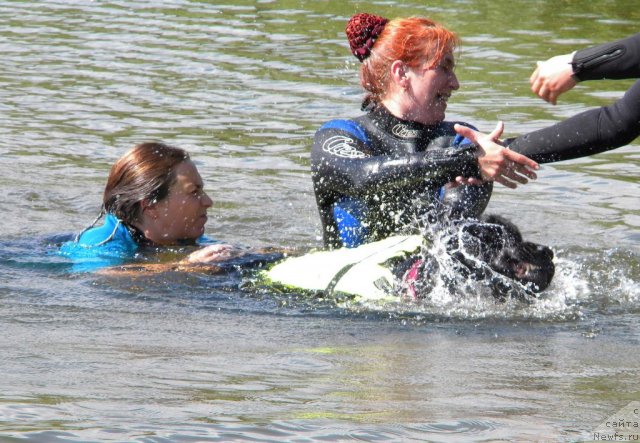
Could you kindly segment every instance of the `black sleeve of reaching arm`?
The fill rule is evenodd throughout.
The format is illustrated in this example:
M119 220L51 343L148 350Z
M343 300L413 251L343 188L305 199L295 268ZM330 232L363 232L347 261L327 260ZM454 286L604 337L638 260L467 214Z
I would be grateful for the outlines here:
M540 163L546 163L582 157L610 150L628 144L640 134L640 80L635 82L622 98L611 105L583 112L554 125L507 141L509 148L526 156Z
M617 79L636 78L640 77L640 33L634 35L624 39L578 51L573 58L572 64L575 77L579 80Z
M395 156L371 154L372 150L365 142L344 131L337 129L321 129L315 136L311 159L314 181L326 189L330 189L349 195L365 193L370 189L391 188L413 182L433 181L436 186L443 185L458 176L471 177L479 177L479 169L474 145L470 145Z

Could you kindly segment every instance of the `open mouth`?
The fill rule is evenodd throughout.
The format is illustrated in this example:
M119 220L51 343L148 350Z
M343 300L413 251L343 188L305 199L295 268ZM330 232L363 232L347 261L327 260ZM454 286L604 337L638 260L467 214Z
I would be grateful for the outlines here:
M447 102L451 96L451 94L447 94L443 93L442 94L438 94L436 97L438 101L442 102L447 103Z

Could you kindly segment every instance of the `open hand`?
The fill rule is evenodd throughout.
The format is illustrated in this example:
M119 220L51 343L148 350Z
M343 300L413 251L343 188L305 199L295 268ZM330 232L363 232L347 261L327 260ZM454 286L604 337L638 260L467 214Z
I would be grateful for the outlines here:
M477 185L487 181L494 181L510 188L516 188L518 184L526 184L528 180L538 178L534 170L540 169L538 163L523 155L510 150L501 145L499 139L504 129L503 122L498 122L496 128L489 134L485 134L462 125L456 124L454 128L456 132L478 145L478 159L482 180L460 177L456 178L456 183Z

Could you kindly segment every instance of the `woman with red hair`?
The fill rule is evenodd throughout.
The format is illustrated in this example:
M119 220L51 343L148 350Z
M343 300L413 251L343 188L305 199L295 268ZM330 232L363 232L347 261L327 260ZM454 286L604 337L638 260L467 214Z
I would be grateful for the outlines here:
M366 114L354 119L329 121L317 131L312 150L312 176L316 198L322 221L325 245L331 247L352 247L412 229L441 201L454 200L458 202L450 211L457 216L477 216L484 210L491 192L491 182L495 181L512 188L536 177L537 162L494 143L502 133L501 123L488 137L444 120L448 99L459 86L455 71L454 49L458 43L456 35L428 18L415 17L390 20L368 14L357 14L350 19L346 31L352 53L362 62L360 73L361 83L366 92L362 107ZM457 187L455 199L443 194L442 187L451 182L464 185ZM460 130L468 139L456 133Z

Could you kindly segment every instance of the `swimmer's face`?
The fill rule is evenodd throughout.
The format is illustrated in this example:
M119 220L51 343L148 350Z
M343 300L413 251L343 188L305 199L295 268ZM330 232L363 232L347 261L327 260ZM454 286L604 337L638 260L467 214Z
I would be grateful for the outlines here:
M175 180L169 189L167 197L153 204L153 209L149 214L155 235L152 239L156 243L168 245L183 240L195 240L204 233L208 208L212 206L212 201L203 189L203 181L194 163L188 160L179 164L174 170Z
M438 123L444 120L448 101L453 91L459 89L459 84L454 70L455 66L455 60L452 52L447 52L436 66L430 66L426 63L414 68L407 68L406 74L407 82L406 92L411 109L407 116L410 120L429 125Z

